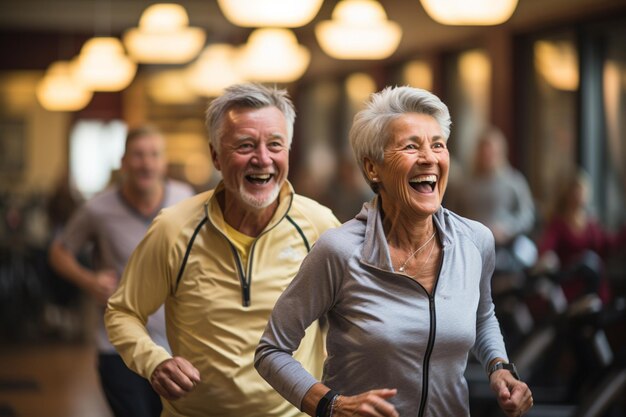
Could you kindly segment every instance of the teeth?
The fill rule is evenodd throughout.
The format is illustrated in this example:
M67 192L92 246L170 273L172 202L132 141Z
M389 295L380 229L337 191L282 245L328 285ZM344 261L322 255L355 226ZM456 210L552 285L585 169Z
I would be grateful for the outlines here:
M271 174L249 174L248 176L251 178L259 180L268 180L271 176Z
M421 176L418 176L414 177L409 180L410 183L431 182L432 183L436 182L436 176L434 175L425 175Z

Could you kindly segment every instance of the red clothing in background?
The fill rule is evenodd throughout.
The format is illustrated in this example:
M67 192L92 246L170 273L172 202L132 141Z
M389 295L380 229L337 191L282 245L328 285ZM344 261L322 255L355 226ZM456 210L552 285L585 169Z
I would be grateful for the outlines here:
M543 254L548 251L554 251L561 263L561 270L565 271L575 266L588 251L592 251L604 259L612 252L626 245L626 227L618 234L607 233L595 220L589 220L585 228L581 230L574 230L564 219L556 217L547 225L539 245L539 253ZM566 295L570 301L582 292L584 287L581 277L574 276L566 280L563 284ZM608 285L602 276L602 282L600 286L599 293L603 301L607 301L609 297Z

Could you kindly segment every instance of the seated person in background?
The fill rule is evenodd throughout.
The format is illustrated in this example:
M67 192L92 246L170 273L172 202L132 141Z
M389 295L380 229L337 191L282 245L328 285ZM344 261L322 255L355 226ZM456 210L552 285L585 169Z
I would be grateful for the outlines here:
M505 245L518 235L530 233L534 225L535 216L533 199L527 182L523 175L508 163L506 139L500 130L494 127L489 127L481 136L478 142L474 157L474 163L472 172L463 178L455 189L450 208L463 216L481 222L491 230L495 237L496 245L501 246Z
M540 257L537 269L557 271L567 297L570 301L583 294L597 293L605 303L610 299L609 287L603 272L603 261L610 253L626 246L626 226L620 233L609 233L589 214L590 186L589 178L585 172L579 171L567 179L557 194L552 215L550 216L539 242Z

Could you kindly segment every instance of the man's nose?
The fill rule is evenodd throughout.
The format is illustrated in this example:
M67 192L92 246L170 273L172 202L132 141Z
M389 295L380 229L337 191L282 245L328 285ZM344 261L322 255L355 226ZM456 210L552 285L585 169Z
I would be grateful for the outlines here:
M270 153L268 149L264 144L260 144L255 150L254 155L252 162L260 166L266 166L272 164L272 160L270 156Z

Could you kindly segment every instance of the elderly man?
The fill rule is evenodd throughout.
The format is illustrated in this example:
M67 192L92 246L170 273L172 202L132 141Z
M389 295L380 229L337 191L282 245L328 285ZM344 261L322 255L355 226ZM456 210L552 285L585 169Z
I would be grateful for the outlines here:
M164 416L275 416L285 417L299 415L299 411L284 400L258 375L253 365L254 352L276 300L292 279L310 248L322 232L339 224L330 210L307 198L297 195L287 180L289 151L292 138L295 112L286 92L254 84L241 84L229 88L209 105L206 120L214 165L222 174L223 180L215 189L198 195L162 212L152 225L146 237L132 256L119 289L109 300L106 322L110 338L130 368L149 379L155 389L164 399ZM320 375L323 358L323 342L320 326L316 323L309 328L296 356L310 372ZM144 327L147 317L165 302L167 332L173 356L153 342Z
M193 195L193 189L185 184L164 178L166 170L165 140L161 133L151 127L145 126L128 131L125 150L121 163L122 182L108 189L91 199L72 216L64 230L51 246L50 255L50 264L60 276L74 283L95 299L102 307L102 315L108 298L114 292L129 257L146 232L150 223L163 207L176 203ZM110 406L116 416L155 417L162 413L161 401L148 382L129 370L108 340L101 316L97 333L98 367L102 388ZM164 313L162 307L150 319L147 327L156 343L166 348ZM77 254L89 244L93 244L93 269L84 266L77 260Z

